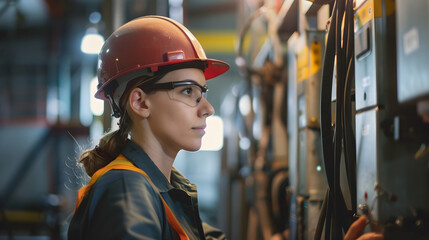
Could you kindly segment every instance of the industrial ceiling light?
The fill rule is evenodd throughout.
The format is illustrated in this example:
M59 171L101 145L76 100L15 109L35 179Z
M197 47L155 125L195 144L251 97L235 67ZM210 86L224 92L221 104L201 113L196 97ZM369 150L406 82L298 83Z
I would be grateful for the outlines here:
M239 110L242 116L246 116L250 113L251 109L251 101L250 96L246 94L246 95L241 96L239 102Z
M98 33L98 29L95 26L100 22L101 18L101 14L98 12L94 12L89 15L89 20L92 25L92 26L87 29L85 35L82 39L81 44L81 50L83 53L90 54L98 54L100 51L104 42L104 37Z
M81 50L83 53L90 54L97 54L100 52L101 48L104 43L104 37L99 34L95 28L91 27L92 28L88 28L85 35L82 39L81 46Z

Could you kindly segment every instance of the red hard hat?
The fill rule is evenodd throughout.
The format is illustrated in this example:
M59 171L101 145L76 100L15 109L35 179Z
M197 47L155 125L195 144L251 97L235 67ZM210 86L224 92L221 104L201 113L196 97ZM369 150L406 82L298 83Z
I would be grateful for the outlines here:
M206 80L213 78L225 72L229 69L229 65L222 61L207 58L200 44L189 30L179 23L169 18L158 16L146 16L131 21L116 30L106 41L103 46L99 55L98 70L98 90L95 95L96 98L107 100L104 92L106 87L114 80L128 81L140 76L157 72L160 67L197 61L205 62L205 66L204 72Z

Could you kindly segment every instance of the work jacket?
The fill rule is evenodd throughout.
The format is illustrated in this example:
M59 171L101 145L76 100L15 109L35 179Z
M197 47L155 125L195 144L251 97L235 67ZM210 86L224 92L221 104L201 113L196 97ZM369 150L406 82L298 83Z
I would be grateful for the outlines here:
M191 240L198 239L226 239L221 231L202 222L199 215L196 186L190 182L173 167L171 174L171 184L149 157L140 147L131 141L128 141L121 154L133 163L147 174L157 189L153 187L148 178L138 172L127 170L111 170L102 175L85 196L71 220L68 232L68 239L72 240L95 239L157 239L179 239L178 235L168 222L165 210L161 197L162 196L185 232Z

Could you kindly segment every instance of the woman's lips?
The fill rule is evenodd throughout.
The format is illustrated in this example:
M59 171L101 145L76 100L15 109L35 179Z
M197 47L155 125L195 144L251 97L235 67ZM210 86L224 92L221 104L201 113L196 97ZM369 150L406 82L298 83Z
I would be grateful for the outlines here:
M194 127L191 129L195 130L204 135L205 133L205 131L206 125L203 125L198 127Z

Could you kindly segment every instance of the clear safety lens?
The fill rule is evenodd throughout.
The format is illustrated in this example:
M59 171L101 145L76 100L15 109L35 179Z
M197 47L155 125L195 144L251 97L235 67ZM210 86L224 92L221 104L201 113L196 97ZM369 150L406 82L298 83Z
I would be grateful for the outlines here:
M202 92L204 91L198 86L194 85L185 85L181 86L178 86L173 89L168 91L168 93L171 99L179 101L188 105L188 106L195 107L201 101L202 97L206 98L207 96L207 91Z

